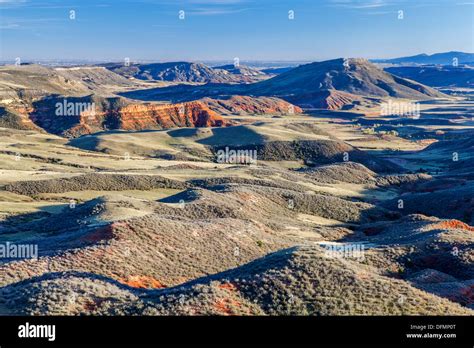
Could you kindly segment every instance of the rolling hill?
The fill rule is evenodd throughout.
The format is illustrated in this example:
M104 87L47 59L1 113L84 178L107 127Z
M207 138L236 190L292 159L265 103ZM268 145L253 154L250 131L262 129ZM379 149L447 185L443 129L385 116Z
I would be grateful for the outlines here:
M441 93L431 88L422 85L387 73L365 59L336 59L303 65L265 81L249 86L249 91L262 95L274 94L281 97L285 96L292 100L296 100L300 102L309 101L319 93L333 90L359 96L385 97L417 99L428 99L432 97L442 97Z
M414 100L426 100L434 98L447 98L444 94L422 84L396 76L384 71L369 61L362 59L337 59L322 62L318 62L302 65L269 79L252 84L238 85L175 86L157 89L140 90L121 94L133 99L150 100L167 100L180 101L208 97L219 99L234 95L278 97L298 106L308 108L316 108L339 109L357 105L379 103L382 98L402 98Z
M129 66L124 66L124 64L106 64L105 67L110 70L125 77L143 80L152 80L159 81L180 82L207 83L242 83L254 81L256 77L261 77L262 73L258 74L252 69L248 68L234 68L234 65L212 68L202 63L190 62L168 62L166 63L138 64L133 64Z

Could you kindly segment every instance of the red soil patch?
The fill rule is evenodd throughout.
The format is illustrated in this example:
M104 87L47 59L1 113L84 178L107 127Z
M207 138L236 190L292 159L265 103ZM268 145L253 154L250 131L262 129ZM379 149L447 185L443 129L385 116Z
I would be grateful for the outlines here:
M236 307L240 307L241 305L239 302L232 299L226 298L227 299L222 299L217 301L214 305L214 308L218 310L221 313L225 315L235 315L235 314L231 306Z
M85 236L84 236L80 239L85 242L98 242L104 240L108 240L113 238L113 228L112 224L107 226L103 227L97 229L90 233Z
M469 225L458 220L453 219L451 220L443 221L434 225L433 227L435 228L444 229L461 229L470 231L474 231L474 227L469 226Z
M238 290L235 284L231 283L224 283L219 285L219 288L224 289L235 292L236 291Z
M239 198L243 199L244 200L250 200L252 197L252 195L248 193L242 192L240 193L238 193Z
M137 288L152 288L156 289L161 288L165 288L166 286L159 282L159 281L152 277L146 276L130 276L126 278L122 278L118 279L119 282L126 285Z

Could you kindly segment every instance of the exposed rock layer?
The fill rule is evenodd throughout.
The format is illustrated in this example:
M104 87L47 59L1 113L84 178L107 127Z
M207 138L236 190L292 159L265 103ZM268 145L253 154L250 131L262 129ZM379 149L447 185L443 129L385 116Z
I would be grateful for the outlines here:
M126 103L120 98L99 98L90 96L82 98L69 98L66 103L89 103L93 108L71 115L59 115L55 113L57 102L61 103L65 99L51 98L34 104L34 111L29 114L35 124L49 132L71 138L104 130L116 129L133 130L158 129L166 129L176 127L219 127L229 125L222 117L201 102L189 102L174 104Z

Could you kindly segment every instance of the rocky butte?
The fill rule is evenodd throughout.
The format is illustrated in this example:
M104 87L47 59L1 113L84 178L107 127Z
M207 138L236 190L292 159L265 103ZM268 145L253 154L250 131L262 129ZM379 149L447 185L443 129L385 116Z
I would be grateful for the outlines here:
M118 98L102 100L94 97L94 110L87 109L76 115L57 116L51 108L57 104L50 101L35 104L34 111L30 113L30 118L34 123L48 132L72 138L104 130L117 129L129 130L166 129L176 127L223 127L231 124L202 102L197 101L174 104L130 103L126 103ZM77 103L84 103L84 98L77 98Z

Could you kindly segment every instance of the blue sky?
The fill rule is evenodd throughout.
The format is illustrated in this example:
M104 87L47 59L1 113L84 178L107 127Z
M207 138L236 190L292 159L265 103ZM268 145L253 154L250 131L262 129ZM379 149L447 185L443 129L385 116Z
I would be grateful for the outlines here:
M342 57L386 58L423 53L432 53L454 50L474 52L474 0L295 0L291 1L273 0L47 0L0 0L0 60L7 60L21 57L23 61L30 59L60 59L121 60L128 56L131 60L154 60L159 61L182 60L233 60L236 56L243 60L320 60ZM288 19L290 10L294 11L294 20ZM75 19L70 19L70 10L75 11ZM184 11L185 20L179 18L180 10ZM403 19L399 19L399 10L403 11Z

